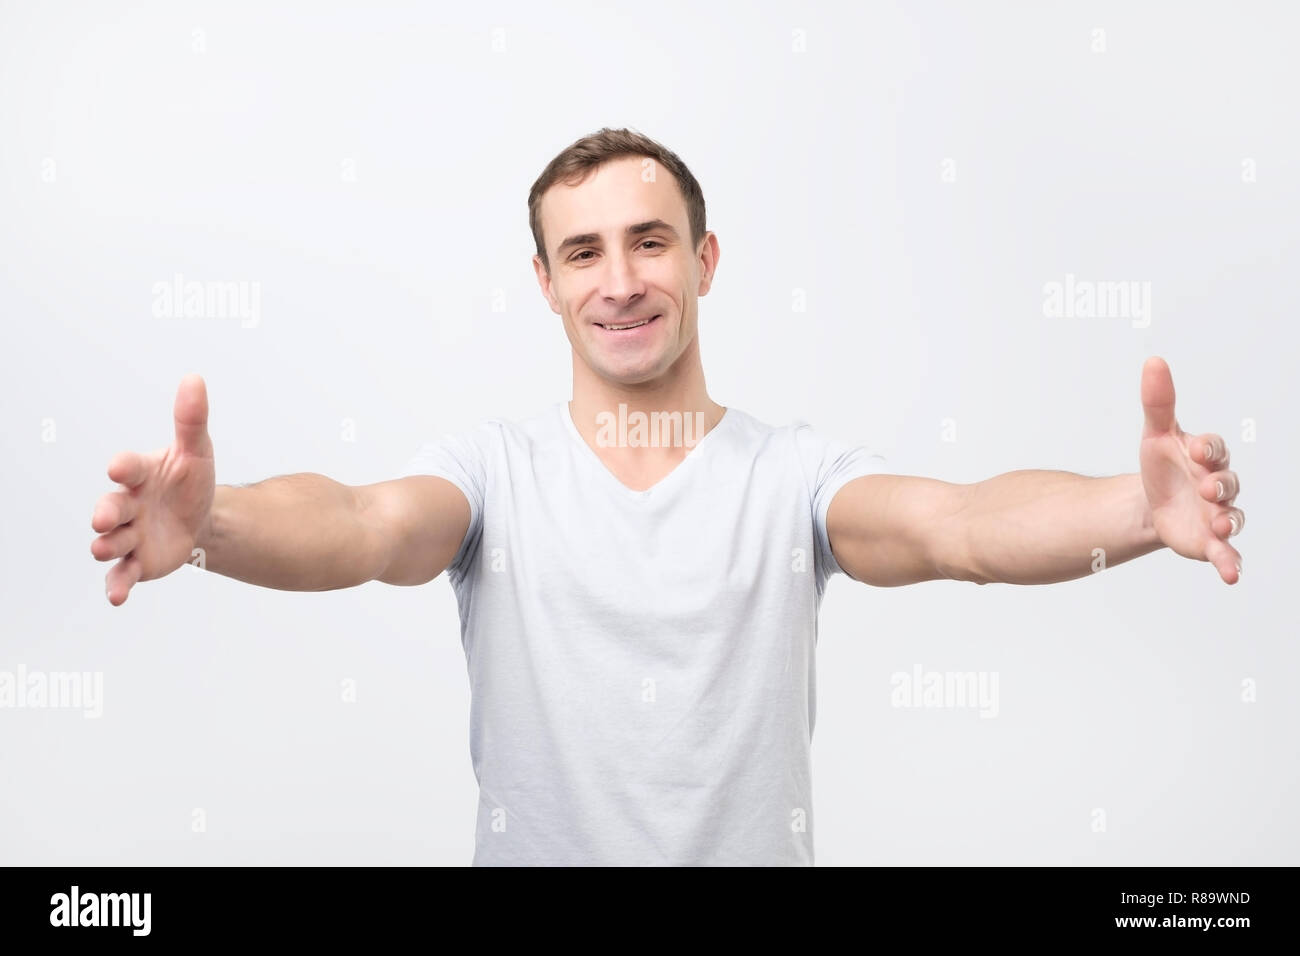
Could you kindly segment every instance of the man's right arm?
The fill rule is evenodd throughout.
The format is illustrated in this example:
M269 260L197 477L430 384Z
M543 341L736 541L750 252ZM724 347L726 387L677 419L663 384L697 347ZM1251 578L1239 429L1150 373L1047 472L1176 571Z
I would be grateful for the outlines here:
M174 442L152 453L120 452L109 462L108 477L120 486L97 500L90 524L98 534L89 550L98 561L117 561L106 574L105 591L111 605L122 605L136 583L162 578L187 562L248 583L284 590L321 591L349 587L373 580L402 585L421 584L437 576L453 560L467 532L472 514L467 497L454 483L440 477L417 475L361 486L347 486L315 473L278 476L250 486L216 486L213 445L207 430L208 405L205 382L193 374L181 382L174 406Z
M453 560L470 525L470 507L464 494L452 482L433 476L414 476L359 486L347 486L320 474L303 473L276 477L245 487L218 485L205 529L196 540L204 568L246 582L281 590L320 591L347 588L374 580L396 585L418 585L436 578Z

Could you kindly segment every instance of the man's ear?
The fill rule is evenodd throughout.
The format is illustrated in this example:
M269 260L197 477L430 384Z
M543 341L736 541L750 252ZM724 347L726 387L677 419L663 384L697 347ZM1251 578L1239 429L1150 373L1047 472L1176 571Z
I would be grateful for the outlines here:
M716 234L711 231L706 233L699 250L700 280L697 296L705 296L711 287L712 280L716 272L718 262L720 258L720 249L717 239Z
M539 286L544 296L547 300L553 312L557 314L562 314L557 302L553 294L550 277L540 256L535 254L532 259Z

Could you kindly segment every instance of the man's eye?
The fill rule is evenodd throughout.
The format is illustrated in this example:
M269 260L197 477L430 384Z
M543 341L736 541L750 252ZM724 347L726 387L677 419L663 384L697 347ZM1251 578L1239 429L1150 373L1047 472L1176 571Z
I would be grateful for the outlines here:
M569 261L591 261L582 257L589 256L594 256L596 253L592 250L583 250L578 253L574 254ZM656 247L662 247L665 245L658 240L645 240L638 246L643 248L649 245Z

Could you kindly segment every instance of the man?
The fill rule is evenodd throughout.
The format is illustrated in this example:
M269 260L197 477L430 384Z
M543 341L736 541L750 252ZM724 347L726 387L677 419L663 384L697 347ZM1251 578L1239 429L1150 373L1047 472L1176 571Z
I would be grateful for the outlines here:
M120 560L107 574L107 599L120 606L135 583L165 576L200 550L207 570L276 589L329 590L373 581L419 585L446 571L457 595L472 694L471 753L480 788L475 864L812 864L810 745L814 724L817 615L827 579L836 572L883 587L937 579L1041 585L1090 574L1099 547L1109 567L1162 547L1211 564L1229 585L1240 579L1240 554L1226 541L1245 525L1225 442L1215 434L1188 436L1176 425L1171 372L1155 357L1142 368L1143 431L1137 473L1096 479L1062 472L1017 471L968 485L882 473L878 458L821 438L804 424L776 429L708 397L700 358L697 301L710 289L720 256L698 183L676 155L633 131L603 129L557 155L534 184L529 201L538 284L572 345L573 397L522 423L495 421L424 445L398 479L352 488L311 473L277 477L249 487L216 486L205 387L197 375L182 380L175 404L175 441L152 455L121 453L110 462L108 476L124 487L100 498L93 516L95 558Z

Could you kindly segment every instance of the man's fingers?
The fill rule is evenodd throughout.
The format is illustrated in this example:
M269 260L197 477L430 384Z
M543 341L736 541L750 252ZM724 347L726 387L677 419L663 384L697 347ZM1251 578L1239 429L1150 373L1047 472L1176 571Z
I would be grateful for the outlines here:
M1208 467L1215 469L1225 468L1229 463L1230 455L1225 442L1221 436L1213 433L1209 433L1197 436L1196 460Z
M141 531L135 525L123 525L106 534L102 535L91 542L91 554L99 561L105 561L125 556L137 547L141 538Z
M119 606L124 603L131 588L138 582L141 572L141 568L139 560L133 556L125 558L110 569L106 576L106 595L110 603L114 606Z
M179 385L174 405L175 440L178 451L203 457L211 457L211 445L207 430L208 404L204 380L198 374L189 374L184 377Z
M1162 358L1154 356L1147 359L1142 370L1140 394L1144 410L1143 438L1178 431L1175 416L1175 392L1169 367Z
M1241 555L1237 550L1221 538L1212 536L1206 547L1206 559L1214 565L1220 576L1227 584L1234 584L1240 580Z
M117 454L111 460L107 469L108 477L113 481L132 488L137 486L144 482L148 472L148 467L144 455L136 452L126 451Z
M125 492L118 491L104 494L97 502L92 515L92 530L102 533L108 532L119 526L132 520L136 517L139 507L138 501Z
M1211 530L1221 538L1225 538L1237 535L1244 529L1245 523L1244 513L1241 509L1233 507L1213 519L1211 523Z
M1235 499L1240 489L1238 475L1232 471L1217 471L1202 479L1199 487L1201 495L1208 500L1229 504Z

